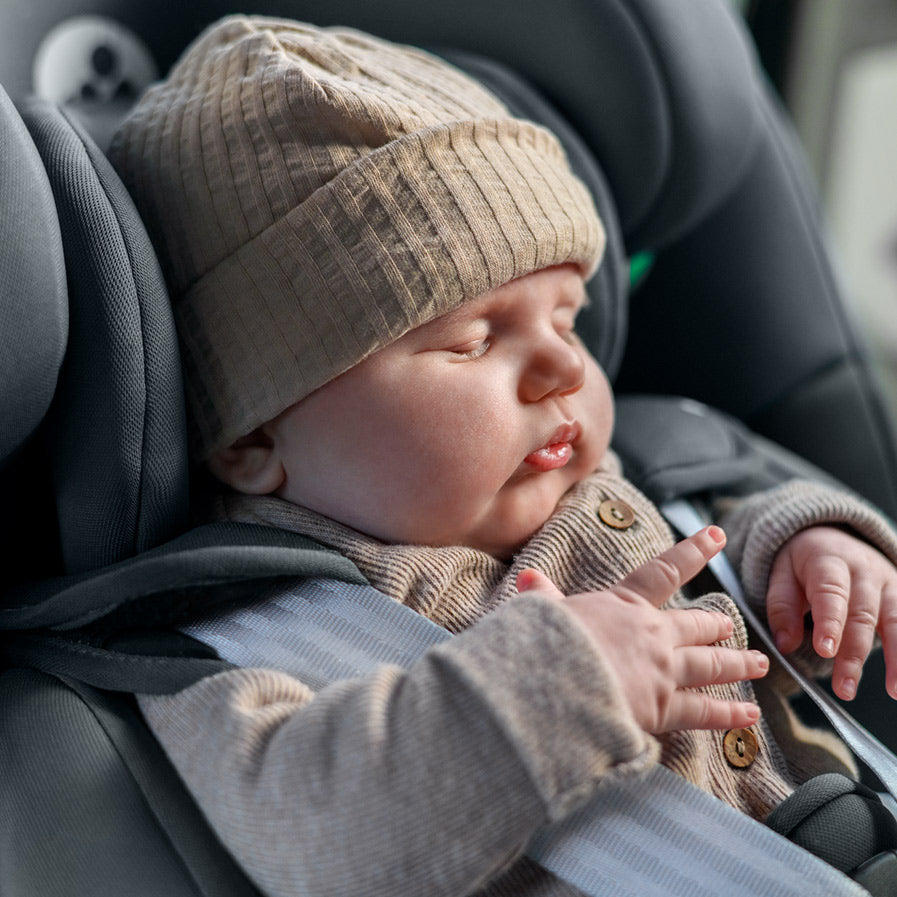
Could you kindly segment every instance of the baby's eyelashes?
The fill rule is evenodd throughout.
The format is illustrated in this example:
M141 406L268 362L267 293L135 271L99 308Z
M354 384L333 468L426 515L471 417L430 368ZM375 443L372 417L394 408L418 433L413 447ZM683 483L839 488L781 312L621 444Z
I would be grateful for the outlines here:
M486 337L481 339L475 340L460 346L455 347L449 350L453 355L458 356L459 360L474 360L483 356L488 351L492 344L492 338Z

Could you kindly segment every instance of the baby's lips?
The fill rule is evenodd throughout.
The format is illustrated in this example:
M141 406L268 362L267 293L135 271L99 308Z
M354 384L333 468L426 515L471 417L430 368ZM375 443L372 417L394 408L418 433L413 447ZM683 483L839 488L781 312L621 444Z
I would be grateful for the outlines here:
M541 472L557 469L566 465L572 457L573 453L572 443L566 442L560 442L548 445L532 453L525 458L525 463Z
M540 448L526 456L525 463L539 471L547 471L557 469L566 465L573 456L574 445L581 433L581 426L575 421L565 423L556 428L545 444Z

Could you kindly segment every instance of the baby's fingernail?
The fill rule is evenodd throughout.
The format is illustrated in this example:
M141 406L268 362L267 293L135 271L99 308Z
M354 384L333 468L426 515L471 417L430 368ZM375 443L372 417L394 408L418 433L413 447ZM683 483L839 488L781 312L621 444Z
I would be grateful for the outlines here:
M857 684L855 680L851 679L848 679L843 682L842 687L843 697L846 699L851 699L855 696L857 689Z
M724 544L726 540L725 532L719 527L714 525L708 526L707 532L711 539L718 544Z
M788 634L785 630L780 630L775 635L775 641L777 649L781 652L785 654L789 641Z
M833 656L835 652L835 644L834 639L830 637L825 637L820 645L820 650L823 655L829 657Z
M760 651L754 650L752 652L757 659L758 664L761 670L768 670L769 666L769 658L765 654Z

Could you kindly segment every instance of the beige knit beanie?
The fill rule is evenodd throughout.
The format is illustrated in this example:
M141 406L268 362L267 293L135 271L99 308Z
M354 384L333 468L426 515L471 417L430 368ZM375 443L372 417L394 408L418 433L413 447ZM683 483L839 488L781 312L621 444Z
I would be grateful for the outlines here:
M148 226L168 277L180 337L195 450L203 457L243 436L407 331L503 283L543 267L574 261L589 275L597 266L605 238L590 195L569 170L562 148L548 131L512 117L498 100L465 75L433 56L346 29L325 29L278 19L231 17L211 27L190 47L166 80L149 90L117 135L109 152Z

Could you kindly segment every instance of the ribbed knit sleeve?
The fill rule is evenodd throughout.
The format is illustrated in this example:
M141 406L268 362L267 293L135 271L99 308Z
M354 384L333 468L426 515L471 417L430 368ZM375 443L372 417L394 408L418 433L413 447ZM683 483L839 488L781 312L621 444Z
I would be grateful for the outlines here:
M139 698L146 719L224 844L267 895L463 895L472 893L516 860L538 827L571 811L593 794L599 782L644 769L657 759L658 744L639 729L621 698L614 679L571 614L550 602L528 594L506 605L465 632L431 650L408 671L386 666L369 678L337 682L315 694L298 680L274 671L241 669L211 677L174 696Z

